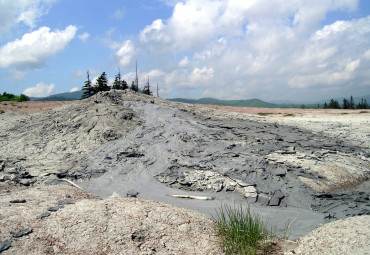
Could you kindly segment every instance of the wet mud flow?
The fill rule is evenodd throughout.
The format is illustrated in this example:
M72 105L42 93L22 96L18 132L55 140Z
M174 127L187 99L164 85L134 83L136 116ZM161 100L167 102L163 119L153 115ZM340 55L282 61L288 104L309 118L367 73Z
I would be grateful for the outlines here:
M302 182L300 177L311 178L320 178L319 174L307 171L299 166L294 166L271 156L275 153L282 155L291 155L301 153L320 160L320 155L334 152L347 153L356 153L358 149L318 134L313 134L298 128L254 121L245 121L234 119L214 119L202 116L194 116L188 112L173 108L140 102L124 102L125 106L130 106L144 123L120 139L106 143L85 157L70 171L78 184L90 192L105 198L116 192L123 196L132 191L138 192L140 197L176 205L195 210L208 215L215 215L215 211L221 204L236 205L249 203L253 209L283 232L289 224L290 238L295 239L306 234L331 219L363 214L369 214L368 190L337 191L331 193L314 191ZM207 201L182 199L170 197L171 193L214 197L216 199Z

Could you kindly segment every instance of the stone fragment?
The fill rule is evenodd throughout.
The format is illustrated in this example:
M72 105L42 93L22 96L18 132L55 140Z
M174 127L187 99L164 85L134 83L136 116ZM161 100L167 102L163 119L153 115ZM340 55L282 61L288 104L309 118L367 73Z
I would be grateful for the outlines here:
M281 201L285 196L280 190L277 190L272 197L269 202L269 206L279 206Z
M6 240L2 242L0 242L0 253L1 253L6 250L10 248L11 246L11 240Z
M9 201L9 203L26 203L26 200L24 199L17 199Z
M45 212L41 213L41 214L37 216L37 219L42 219L50 216L51 215L50 212Z
M58 205L61 205L74 204L74 201L73 200L63 199L64 200L60 200L58 201Z
M282 177L286 175L287 170L286 169L282 167L279 167L275 169L274 172L275 175L278 176Z
M243 195L249 199L250 198L258 198L256 197L258 196L256 188L253 186L249 186L244 188L245 194ZM250 199L252 200L254 199Z
M27 235L33 232L32 229L26 228L28 229L24 229L17 232L10 232L14 238L19 238L23 236Z
M132 197L136 198L139 194L140 193L134 190L129 190L126 195L128 197Z
M64 207L59 205L58 206L50 207L49 206L48 211L54 212L59 210L60 209Z

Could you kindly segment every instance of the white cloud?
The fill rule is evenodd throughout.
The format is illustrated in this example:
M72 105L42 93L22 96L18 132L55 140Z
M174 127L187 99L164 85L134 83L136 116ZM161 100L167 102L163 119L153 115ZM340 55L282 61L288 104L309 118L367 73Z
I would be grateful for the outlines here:
M74 37L76 33L77 29L75 26L69 26L63 31L58 30L51 32L49 27L42 27L35 31L26 34L20 39L8 43L0 48L0 67L6 68L12 66L23 68L31 68L43 66L48 57L55 54L60 51L63 50Z
M370 16L351 20L336 21L325 26L321 25L332 12L340 13L344 16L358 8L358 0L330 0L326 1L314 0L309 2L301 0L274 1L266 0L212 0L197 1L193 0L170 1L174 6L172 15L168 20L159 19L155 20L140 32L140 42L137 51L144 54L158 54L152 61L152 65L164 72L161 82L166 88L167 93L182 93L187 89L197 88L203 95L219 97L240 98L260 97L266 100L281 98L310 99L316 96L331 97L335 95L325 95L321 92L330 93L330 88L337 87L336 91L348 91L348 84L354 89L368 76L366 72L370 69L369 55L370 43ZM176 56L171 62L167 56Z
M7 0L2 0L0 3L0 32L5 32L9 30L18 24L22 23L31 28L35 27L37 22L40 17L48 13L48 12L51 7L57 0Z
M77 87L75 87L71 89L70 92L74 92L79 91L79 88Z
M40 83L38 83L35 87L31 87L24 90L23 93L24 94L31 97L45 97L53 94L55 86L53 83L49 85L46 84L42 82Z
M117 20L120 20L124 17L125 11L124 9L118 9L110 16L113 18Z
M182 67L186 67L190 62L187 56L185 57L179 62L179 66Z
M131 40L127 40L120 44L116 43L112 43L110 47L116 50L115 55L117 59L118 59L121 66L125 67L129 66L133 63L135 55L136 55L135 47L132 41Z
M85 42L90 36L90 34L86 32L85 33L78 35L78 37L81 41Z

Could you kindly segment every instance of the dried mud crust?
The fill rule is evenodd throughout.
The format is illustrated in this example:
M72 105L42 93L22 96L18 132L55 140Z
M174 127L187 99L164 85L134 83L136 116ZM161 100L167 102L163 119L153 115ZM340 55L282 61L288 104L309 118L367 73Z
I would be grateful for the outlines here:
M201 214L178 207L141 199L114 197L102 200L74 187L65 184L48 186L39 186L22 190L15 190L0 194L0 242L11 241L11 247L4 251L3 254L223 254L214 235L214 222ZM23 231L24 235L20 237L14 237L11 233L21 232L26 229L30 231ZM9 203L17 199L26 201L22 203ZM49 210L59 206L59 210L53 211ZM39 217L49 211L49 216Z
M332 255L341 254L370 254L370 216L358 216L345 219L346 220L340 220L329 223L315 230L309 234L299 239L296 243L290 244L292 247L286 247L284 254L290 255L297 254L303 255L308 254L334 254Z
M102 93L88 99L74 102L55 109L28 115L15 112L8 112L0 115L0 140L2 145L0 149L0 168L5 171L0 172L0 181L8 180L25 185L29 185L50 175L66 176L69 169L73 167L79 159L104 143L118 138L133 129L141 122L132 110L122 105L122 98L110 93Z

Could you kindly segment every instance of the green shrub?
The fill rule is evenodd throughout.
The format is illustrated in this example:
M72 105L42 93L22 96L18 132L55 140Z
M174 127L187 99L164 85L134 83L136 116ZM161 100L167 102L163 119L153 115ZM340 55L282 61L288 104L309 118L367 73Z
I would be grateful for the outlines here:
M266 116L274 114L275 113L263 113L261 112L257 114L260 116Z
M4 110L0 110L0 114L6 113L4 111Z
M251 254L268 254L275 245L271 242L275 237L271 230L269 231L268 227L263 222L259 215L252 215L249 207L245 210L243 210L242 206L232 208L226 205L224 207L222 204L220 209L216 211L216 215L215 219L217 224L216 232L220 239L221 244L224 250L227 255L236 254L248 255Z
M360 111L359 114L368 113L370 112L368 111Z

